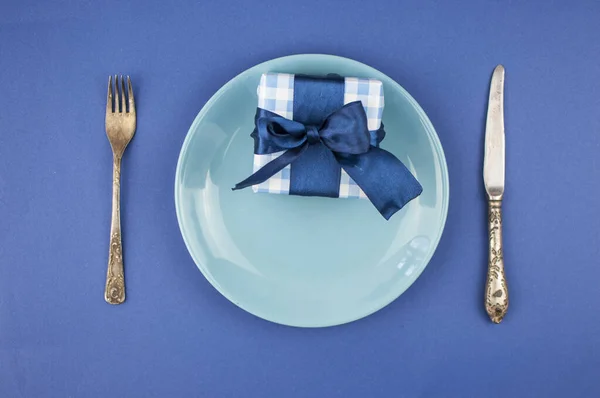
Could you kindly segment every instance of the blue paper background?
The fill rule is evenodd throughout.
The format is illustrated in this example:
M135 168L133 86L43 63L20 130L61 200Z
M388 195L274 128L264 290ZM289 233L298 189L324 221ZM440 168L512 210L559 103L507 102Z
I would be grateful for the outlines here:
M529 2L478 0L444 1L184 1L1 1L0 6L0 397L584 397L600 397L600 228L599 184L600 166L600 3L594 0ZM196 269L179 234L173 203L173 181L178 152L188 128L200 108L221 85L250 66L278 56L304 52L337 54L366 62L400 82L422 105L436 128L446 152L451 179L451 200L447 227L435 257L420 278L399 300L366 319L339 327L307 330L274 325L243 312L218 294ZM490 324L482 305L487 251L482 164L483 137L489 78L497 62L506 65L507 193L505 204L505 253L512 303L506 320L499 326ZM131 74L136 88L139 117L137 134L125 156L123 178L123 221L128 302L115 308L103 302L110 209L110 149L104 131L106 77L114 72Z

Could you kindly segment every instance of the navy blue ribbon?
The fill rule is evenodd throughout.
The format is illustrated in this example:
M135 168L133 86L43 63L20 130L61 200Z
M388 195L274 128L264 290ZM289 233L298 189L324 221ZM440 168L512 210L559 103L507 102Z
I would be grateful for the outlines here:
M290 195L339 197L341 167L353 179L383 216L387 219L422 192L422 187L405 166L392 154L378 147L385 134L383 127L376 131L369 131L365 112L360 100L339 107L339 101L343 101L343 80L326 80L297 76L295 80L294 111L294 121L258 107L255 118L255 129L251 135L255 142L255 154L267 154L284 151L284 153L235 186L235 190L262 183L287 166L292 165L290 179ZM323 117L323 111L329 112Z

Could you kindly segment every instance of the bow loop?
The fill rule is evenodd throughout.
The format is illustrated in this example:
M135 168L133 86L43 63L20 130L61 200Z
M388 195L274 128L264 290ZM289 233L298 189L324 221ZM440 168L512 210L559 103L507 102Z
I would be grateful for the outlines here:
M271 112L259 109L255 119L256 128L252 135L258 135L258 141L259 147L254 149L262 153L270 153L298 147L302 145L306 142L306 132L303 124L295 121L284 118Z
M345 105L326 119L320 131L321 140L325 145L335 153L344 154L359 154L366 153L370 147L370 135L366 115L363 107L361 101L356 101Z

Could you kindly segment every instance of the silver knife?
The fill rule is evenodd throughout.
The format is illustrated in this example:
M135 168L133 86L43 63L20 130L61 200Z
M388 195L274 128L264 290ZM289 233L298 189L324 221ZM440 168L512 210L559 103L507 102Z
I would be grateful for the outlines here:
M484 165L483 173L484 183L488 198L489 206L488 220L489 238L489 257L487 279L485 293L485 306L490 319L495 323L500 323L506 314L509 303L509 299L504 267L502 236L502 212L501 207L505 185L505 142L504 119L504 87L505 71L503 65L498 65L494 70L491 81L486 125Z

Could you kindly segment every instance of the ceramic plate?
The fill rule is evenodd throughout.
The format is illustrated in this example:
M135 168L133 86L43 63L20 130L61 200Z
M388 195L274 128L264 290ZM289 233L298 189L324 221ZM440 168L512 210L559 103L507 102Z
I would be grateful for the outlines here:
M175 180L175 202L180 229L190 254L202 273L221 294L241 308L259 317L282 324L307 327L331 326L356 320L377 311L397 298L416 280L431 259L441 236L447 215L449 188L447 168L443 151L432 124L418 104L401 86L379 71L356 61L329 55L295 55L265 62L242 73L222 87L201 110L189 130L180 153ZM263 72L281 72L320 75L335 73L344 76L371 77L383 81L385 100L383 119L387 135L381 146L395 155L410 169L423 186L423 193L386 222L367 199L337 199L254 193L250 188L233 192L231 188L252 173L253 141L250 136L257 103L256 89Z

